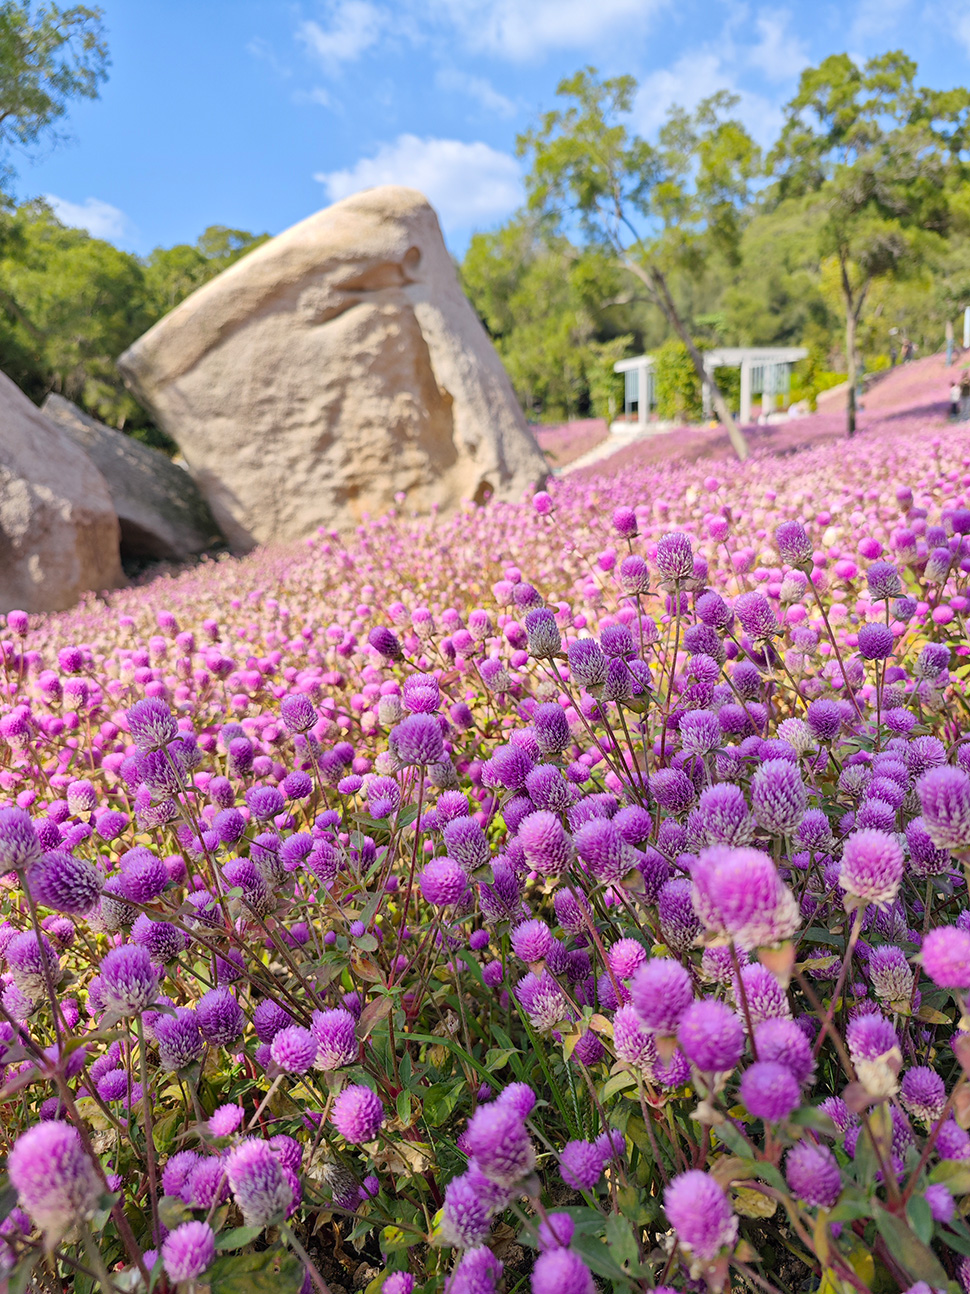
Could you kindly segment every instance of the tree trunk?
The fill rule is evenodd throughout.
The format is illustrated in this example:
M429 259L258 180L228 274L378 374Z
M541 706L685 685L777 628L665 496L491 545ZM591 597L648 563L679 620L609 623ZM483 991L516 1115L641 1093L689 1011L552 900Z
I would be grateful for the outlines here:
M846 310L846 332L847 378L848 387L847 398L847 435L850 439L855 434L857 410L856 399L857 368L856 355L856 321L850 300Z
M712 373L706 369L702 357L680 316L661 271L652 265L646 270L633 260L628 258L624 262L625 267L646 286L651 296L684 344L702 384L707 386L713 407L726 431L739 460L743 462L749 455L749 449L743 433L734 420L723 394Z

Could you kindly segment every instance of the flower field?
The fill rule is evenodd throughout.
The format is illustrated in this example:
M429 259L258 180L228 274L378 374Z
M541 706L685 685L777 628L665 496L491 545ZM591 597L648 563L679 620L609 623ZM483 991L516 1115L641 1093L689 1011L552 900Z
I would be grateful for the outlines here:
M562 479L534 499L425 520L399 514L368 521L350 538L321 532L302 546L216 561L40 619L11 611L0 633L1 1105L9 1187L0 1193L0 1264L11 1290L312 1291L587 1294L591 1291L957 1291L970 1286L970 902L970 718L964 682L970 665L970 428L930 428L914 414L780 457L760 448L747 464L636 462Z

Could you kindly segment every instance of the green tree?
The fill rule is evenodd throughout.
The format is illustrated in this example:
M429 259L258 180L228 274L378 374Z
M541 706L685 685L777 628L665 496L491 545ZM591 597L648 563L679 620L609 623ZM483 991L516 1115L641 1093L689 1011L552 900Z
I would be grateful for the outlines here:
M209 226L194 245L179 244L169 248L156 248L145 261L145 282L150 308L158 317L172 309L199 287L269 238L268 234L254 235L248 232L221 226Z
M626 126L637 82L630 76L600 79L594 68L586 68L558 84L557 93L569 106L544 113L538 126L519 137L519 153L531 162L526 184L530 208L566 226L577 218L588 239L610 250L624 269L637 278L682 342L740 458L747 457L747 445L674 300L667 280L672 267L698 272L704 264L703 242L735 255L752 179L759 172L759 151L739 122L724 118L737 99L722 92L704 101L693 114L673 109L655 148Z
M50 1L34 6L27 0L1 0L0 11L0 189L7 187L14 173L8 158L12 150L24 150L55 133L55 124L64 116L72 99L98 97L100 83L107 77L108 56L99 9L78 5L63 7Z
M847 54L834 55L802 73L798 92L787 106L781 135L769 158L779 199L813 197L820 211L819 251L836 262L843 309L848 390L847 431L852 436L856 426L856 391L859 368L859 332L864 309L876 282L912 273L949 223L947 192L952 173L954 148L959 156L964 150L964 97L928 95L915 87L916 64L899 50L871 59L860 69Z

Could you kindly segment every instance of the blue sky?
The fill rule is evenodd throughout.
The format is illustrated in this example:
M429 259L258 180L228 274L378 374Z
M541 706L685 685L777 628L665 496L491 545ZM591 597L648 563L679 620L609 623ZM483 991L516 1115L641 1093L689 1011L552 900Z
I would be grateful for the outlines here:
M102 0L113 66L99 101L74 106L67 124L68 141L38 157L17 159L19 195L48 194L63 218L137 252L194 239L210 223L276 233L339 197L376 183L405 182L425 191L437 207L450 247L460 254L471 231L499 224L521 201L520 167L514 156L515 136L553 103L557 80L590 62L606 73L631 72L640 82L633 124L650 136L672 102L689 106L720 87L741 95L740 113L759 140L770 141L802 67L843 49L860 58L901 46L919 62L921 80L940 87L970 82L970 0L930 3L925 0L797 0L786 6L736 0L280 0Z

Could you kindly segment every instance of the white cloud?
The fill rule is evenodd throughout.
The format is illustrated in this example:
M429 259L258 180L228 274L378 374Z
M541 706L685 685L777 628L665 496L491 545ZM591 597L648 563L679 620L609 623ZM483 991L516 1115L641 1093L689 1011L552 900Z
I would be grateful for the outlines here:
M666 4L665 0L501 0L432 0L438 12L451 21L474 50L484 49L517 61L533 59L555 49L584 49L591 46L599 47L615 39L621 28L628 26L630 40L636 45L643 39L647 23Z
M869 38L878 38L883 43L889 39L891 31L910 7L910 0L860 0L850 29L849 40L858 43L864 42Z
M360 159L353 167L315 175L333 202L366 188L387 184L405 185L422 191L435 208L446 231L464 230L494 221L509 214L522 200L521 172L514 158L479 141L469 143L452 139L420 138L411 134L402 134L394 142L382 144L373 157Z
M495 89L487 79L455 68L441 68L436 75L435 82L438 88L463 94L479 103L487 112L504 117L514 116L518 109L515 103Z
M803 41L788 30L790 14L786 12L761 11L755 21L760 40L745 50L747 64L763 73L770 81L785 81L797 76L809 61L806 47Z
M45 198L57 216L65 225L87 230L92 236L112 241L123 238L129 231L129 218L118 208L104 201L90 197L82 203L75 203L52 194L45 194Z
M304 21L297 28L297 36L328 69L334 70L344 63L353 62L379 41L386 18L382 10L367 0L338 0L331 7L329 26L325 27L314 21Z

